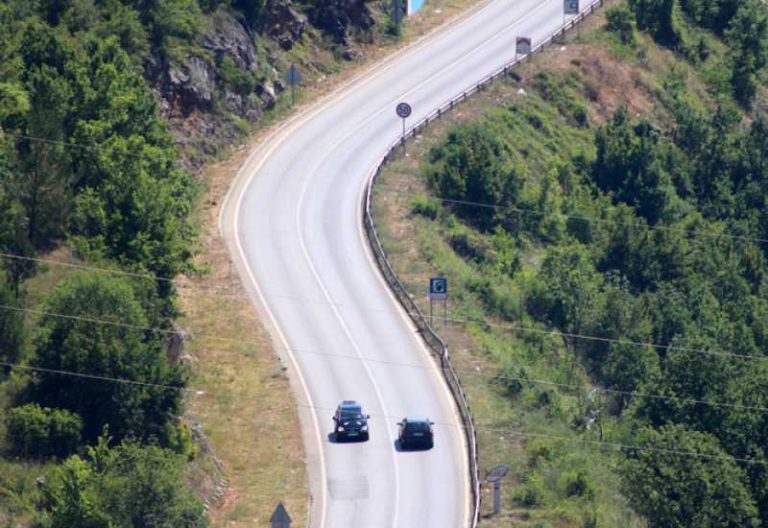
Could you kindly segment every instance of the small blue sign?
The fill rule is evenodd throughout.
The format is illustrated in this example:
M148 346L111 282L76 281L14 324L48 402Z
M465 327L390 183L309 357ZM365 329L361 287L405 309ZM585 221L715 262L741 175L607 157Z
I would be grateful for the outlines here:
M435 300L443 300L447 299L447 278L440 277L434 278L430 278L430 299Z
M408 14L410 14L414 13L419 10L422 6L424 2L424 0L409 0L408 3Z

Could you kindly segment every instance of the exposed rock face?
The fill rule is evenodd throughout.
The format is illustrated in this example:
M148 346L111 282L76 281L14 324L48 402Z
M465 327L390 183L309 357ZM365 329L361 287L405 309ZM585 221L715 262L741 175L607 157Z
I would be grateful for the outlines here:
M370 30L375 22L367 0L316 0L308 12L310 22L315 26L332 35L338 44L349 45L349 33L351 29L364 32Z
M363 40L370 41L375 20L367 0L316 0L312 2L292 0L266 0L257 26L251 28L236 10L220 9L206 18L206 25L194 42L189 43L187 54L170 60L159 51L148 58L144 68L157 96L160 112L170 120L178 143L185 152L185 163L194 168L200 165L222 145L235 141L243 129L239 120L256 122L270 109L275 107L279 95L285 88L286 56L281 52L290 50L300 41L306 44L309 54L328 47L328 41L319 37L320 32L332 37L334 50L347 60L358 60L363 54L358 44ZM319 66L310 58L303 66L311 69ZM258 35L269 37L276 45L264 42Z
M181 60L162 64L157 61L150 61L147 68L149 75L153 80L161 99L160 107L164 114L170 117L180 117L187 116L195 110L207 111L212 109L215 95L223 91L216 65L221 63L224 57L229 57L237 68L249 73L257 72L260 66L253 37L243 24L225 12L220 12L213 16L211 25L202 34L200 43L202 48L199 52L192 52ZM227 93L222 93L224 102L237 102L230 109L242 115L248 112L243 97L228 97Z
M308 22L306 17L295 8L290 0L267 0L264 9L260 29L272 38L286 51L291 49L296 41L301 39L307 27Z
M215 88L214 74L206 61L199 57L193 55L188 57L180 64L172 64L168 67L164 93L170 101L170 107L183 113L189 113L185 111L191 108L210 109L212 101L212 95Z
M226 13L220 12L214 16L212 26L203 34L202 43L204 48L213 52L216 58L216 62L220 63L223 56L228 55L240 69L253 72L257 71L259 66L253 37L241 23Z

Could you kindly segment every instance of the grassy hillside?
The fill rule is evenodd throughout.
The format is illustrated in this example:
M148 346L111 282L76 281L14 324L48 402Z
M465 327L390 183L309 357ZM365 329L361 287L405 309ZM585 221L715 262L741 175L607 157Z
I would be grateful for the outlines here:
M391 161L375 188L375 219L397 272L424 308L429 276L446 275L450 292L446 319L435 317L436 330L447 340L476 416L483 469L502 463L513 468L504 485L503 515L490 518L490 488L484 493L484 526L757 526L766 522L765 467L765 380L767 291L764 280L766 245L766 83L762 67L747 74L737 71L743 56L734 39L738 16L726 19L727 2L633 2L613 2L562 46L554 46L519 69L515 77L491 86L426 131L408 150L408 157ZM719 5L721 14L706 23L697 8ZM765 27L762 11L747 14L758 28ZM742 91L742 74L754 82L754 92ZM759 29L755 45L765 52L765 30ZM647 15L653 6L661 21Z

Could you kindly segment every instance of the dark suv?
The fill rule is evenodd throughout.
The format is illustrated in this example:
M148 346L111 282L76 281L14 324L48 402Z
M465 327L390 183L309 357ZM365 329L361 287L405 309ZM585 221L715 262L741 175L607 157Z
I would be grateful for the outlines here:
M334 434L337 441L353 438L363 440L369 440L368 420L369 415L365 414L361 404L355 401L345 400L339 404L333 417L334 423Z
M431 449L434 445L434 439L433 422L425 418L404 418L399 424L399 436L400 448L405 449L416 447L421 447Z

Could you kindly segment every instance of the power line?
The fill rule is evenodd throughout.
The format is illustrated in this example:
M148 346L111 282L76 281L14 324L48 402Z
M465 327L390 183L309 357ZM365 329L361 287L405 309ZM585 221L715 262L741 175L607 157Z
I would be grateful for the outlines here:
M37 310L8 305L4 305L0 304L0 310L4 310L20 312L77 321L108 325L118 327L168 334L176 334L176 330L137 325L86 316L79 316L64 314L41 310Z
M520 325L495 323L484 320L445 317L446 321L459 324L480 324L516 332L526 332L540 335L564 337L613 344L640 347L650 347L662 350L687 352L700 355L707 355L759 361L768 361L768 357L692 348L678 345L634 341L623 339L603 337L556 330L548 330ZM176 334L175 330L152 327L133 325L86 316L76 316L7 305L0 305L0 310L7 310L88 322L169 334ZM316 304L338 306L336 307L355 306L317 300ZM398 313L393 310L373 310L369 308L363 308L364 311L384 313ZM426 315L408 312L411 317L427 319ZM307 303L305 299L288 296L284 296L279 298L298 300ZM228 340L227 338L210 336L214 339ZM271 298L273 295L264 295Z
M195 394L200 395L205 394L205 391L164 384L153 383L100 375L89 374L57 369L53 369L29 365L17 364L0 361L0 366L11 368L15 368L37 372L95 380L121 384L134 385Z
M677 345L646 342L641 342L554 330L549 330L506 323L495 323L484 320L444 317L446 321L461 324L480 324L513 331L527 332L545 335L554 335L576 339L596 341L612 344L636 346L645 346L670 351L682 351L707 355L762 361L768 360L768 357L728 352L697 349ZM114 270L45 259L39 259L4 253L0 253L0 258L15 258L71 267L83 270L129 276L148 279L175 282L172 278ZM299 302L340 307L358 307L354 305L350 305L323 300L310 300L297 296L263 292L264 297L287 300L294 300ZM364 306L363 311L385 313L394 313L394 310L375 310ZM0 309L13 309L19 311L31 311L27 309L0 305ZM411 317L426 318L426 316L418 313L408 313ZM248 298L246 294L237 294L230 297L237 298ZM45 315L57 316L58 314L46 313ZM177 287L185 287L177 284Z
M491 424L478 424L475 429L483 431L501 433L525 437L554 439L572 443L588 443L602 447L607 447L624 451L643 451L714 460L725 460L757 465L766 465L768 462L763 460L742 458L733 456L722 456L696 452L627 444L605 441L590 440L582 438L575 438L558 435L522 431L508 428L504 428ZM40 372L123 384L136 385L201 395L207 394L205 391L163 384L150 383L120 378L79 373L68 371L1 362L2 366L17 368ZM297 404L298 407L308 408L315 411L333 411L333 408L301 404ZM435 425L465 429L464 425L451 422L443 422L437 421ZM399 417L377 413L371 415L383 419L399 419Z
M495 377L496 381L506 380L548 385L574 389L589 390L596 390L607 393L619 394L639 398L652 398L667 401L676 401L682 403L692 403L710 406L762 412L768 412L768 408L697 399L668 396L604 388L572 385L550 381L504 375ZM0 305L0 309L8 309L22 312L26 312L92 323L103 324L168 334L176 334L174 330L133 325L95 318L60 314L47 311L43 311ZM416 368L439 371L436 367L422 364L415 364L383 360L367 357L351 356L343 354L312 350L275 346L277 348L300 354L307 354L373 363L399 367ZM241 342L241 340L208 334L199 334L197 338L204 338L228 342ZM89 376L70 371L55 371L55 373L77 375L85 377ZM27 366L3 363L4 365L32 369ZM105 378L104 380L122 381L115 378Z
M653 225L623 221L609 218L601 218L579 214L571 214L558 211L554 214L567 218L590 221L598 223L612 223L649 231L660 231L679 232L689 236L701 236L713 238L722 238L754 242L760 244L768 243L768 239L743 235L736 235L728 233L717 233L710 230L692 230L673 226ZM533 209L514 206L498 205L472 201L444 198L433 196L427 196L428 199L432 199L439 202L498 210L511 211L533 215L544 216L549 213ZM390 194L413 195L401 189L379 187L374 187L374 191L379 190Z
M645 393L634 391L628 391L606 388L562 383L530 378L503 375L494 377L491 383L497 385L501 385L500 381L514 381L553 386L563 388L579 390L585 392L595 391L605 393L629 396L635 398L644 398L683 403L688 403L704 405L708 406L730 408L738 410L742 410L755 411L763 413L768 412L768 407L752 406L707 400Z
M0 135L4 134L10 136L37 142L68 147L77 148L86 151L88 150L93 151L114 152L115 149L105 144L85 144L59 140L55 140L24 134L9 131L0 129ZM133 137L141 138L143 144L149 147L154 147L159 146L155 143L150 142L148 138L142 135L134 134L129 136L122 136L118 135L110 137L119 137L125 139L129 139ZM122 153L125 157L132 158L142 156L143 152L125 149Z
M145 274L107 268L103 268L81 264L71 263L63 261L26 256L0 252L0 258L24 261L29 261L44 264L72 268L87 271L92 271L130 277L152 280L173 282L174 279L149 274Z

